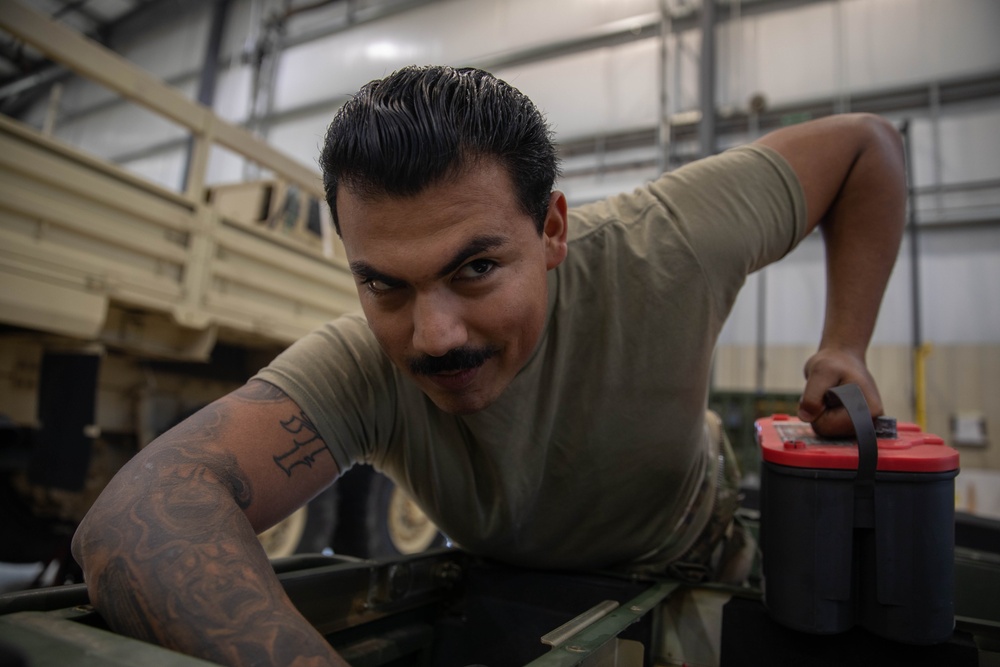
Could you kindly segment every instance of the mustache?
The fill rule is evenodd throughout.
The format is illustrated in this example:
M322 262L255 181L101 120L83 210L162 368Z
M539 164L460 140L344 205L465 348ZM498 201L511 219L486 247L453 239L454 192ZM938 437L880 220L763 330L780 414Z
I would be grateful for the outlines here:
M479 367L499 352L499 348L493 347L471 348L463 347L454 349L439 357L424 355L408 360L407 364L412 373L419 375L432 375L445 372L462 371Z

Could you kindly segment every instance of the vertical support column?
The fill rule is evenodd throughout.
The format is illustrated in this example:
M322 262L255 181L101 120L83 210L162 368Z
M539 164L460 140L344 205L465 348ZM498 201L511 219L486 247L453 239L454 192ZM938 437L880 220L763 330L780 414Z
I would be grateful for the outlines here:
M659 4L660 14L660 33L658 75L659 100L658 107L658 150L657 157L659 174L665 172L669 169L671 144L671 131L669 115L669 101L667 75L669 62L668 39L672 31L672 17L667 0L660 0Z
M213 106L219 66L219 61L223 34L228 15L231 0L214 0L213 9L208 41L205 52L203 65L200 75L197 101L210 108ZM197 149L195 137L191 137L189 141L186 162L184 170L182 183L187 187L196 158L195 153Z
M844 7L842 0L837 0L833 8L834 16L834 40L836 76L836 95L833 106L835 114L849 113L851 109L850 82L850 65L848 57L847 38L847 30L845 26Z
M699 91L700 97L701 119L699 126L699 139L701 156L714 155L716 147L716 98L715 94L716 78L716 41L715 37L716 17L716 8L714 0L703 0L702 4L701 23L702 40L699 73Z
M755 381L755 391L760 394L764 393L766 384L767 351L766 338L767 306L767 272L766 268L755 273L757 277L756 350Z
M911 129L910 120L905 120L900 129L904 142L906 162L906 173L908 188L908 211L907 232L909 236L912 321L913 387L913 398L914 420L922 429L926 429L926 358L929 353L929 346L924 343L922 335L922 320L919 257L919 228L916 209Z
M214 132L214 115L207 111L203 116L201 127L193 132L183 185L185 195L198 204L203 204L205 175L207 168Z
M44 354L39 375L38 403L37 414L40 427L35 445L32 450L28 468L28 479L34 484L77 492L83 490L90 464L92 445L99 432L95 422L99 368L105 350L98 344L89 344L75 349L48 350Z
M767 308L767 282L768 266L756 272L757 288L756 295L757 299L755 389L758 394L763 394L766 386L767 352L766 340ZM755 141L760 133L759 126L760 113L765 109L765 102L762 95L756 94L749 99L748 120L748 141Z
M175 307L174 316L180 325L198 329L206 328L209 322L202 306L204 295L212 273L213 258L215 253L215 230L219 220L206 201L205 180L211 146L214 141L215 115L205 112L202 126L192 137L193 146L185 186L185 194L194 204L193 216L196 224L190 232L183 276L183 300Z
M942 189L943 181L941 122L941 111L940 84L936 80L930 83L928 91L932 148L932 162L933 186L935 190L934 201L934 207L940 211L944 208L944 201Z
M46 114L43 122L42 133L47 136L53 136L60 109L61 99L63 91L63 83L57 82L51 86L49 100L46 109Z

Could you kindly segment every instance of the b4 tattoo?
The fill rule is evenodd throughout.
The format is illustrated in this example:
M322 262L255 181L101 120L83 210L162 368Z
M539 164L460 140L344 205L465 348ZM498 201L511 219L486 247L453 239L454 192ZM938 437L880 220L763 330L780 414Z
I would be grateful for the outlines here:
M286 421L280 421L281 427L292 435L294 446L289 451L273 457L276 465L290 477L295 466L303 466L311 468L317 457L325 452L330 452L320 437L314 425L301 410L298 415L292 417Z

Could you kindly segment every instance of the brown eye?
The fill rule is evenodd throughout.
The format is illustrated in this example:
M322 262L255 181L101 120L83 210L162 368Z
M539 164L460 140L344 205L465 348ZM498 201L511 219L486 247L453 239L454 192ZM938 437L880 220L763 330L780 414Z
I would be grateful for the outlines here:
M391 291L394 287L384 281L377 279L369 279L364 281L364 286L371 292L375 294L383 294Z
M491 272L496 266L495 262L488 260L481 259L474 260L465 265L457 272L456 276L461 279L477 279Z

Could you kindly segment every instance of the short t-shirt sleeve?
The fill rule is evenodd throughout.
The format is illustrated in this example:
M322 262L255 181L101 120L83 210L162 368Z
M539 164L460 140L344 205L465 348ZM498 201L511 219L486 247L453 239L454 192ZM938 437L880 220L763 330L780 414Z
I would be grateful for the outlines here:
M294 343L254 377L268 382L283 390L305 412L330 450L340 470L345 471L356 463L372 461L377 455L378 446L388 442L395 401L395 381L390 362L385 358L361 315L345 315L326 324Z
M709 280L716 284L716 292L734 296L748 274L780 259L793 249L806 234L807 224L805 198L800 184L790 165L773 149L757 145L745 145L688 165L665 175L648 186L649 190L671 213L679 233L683 235Z

